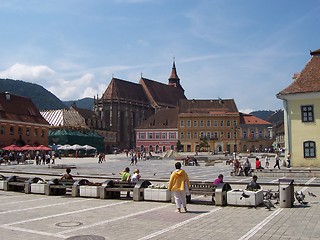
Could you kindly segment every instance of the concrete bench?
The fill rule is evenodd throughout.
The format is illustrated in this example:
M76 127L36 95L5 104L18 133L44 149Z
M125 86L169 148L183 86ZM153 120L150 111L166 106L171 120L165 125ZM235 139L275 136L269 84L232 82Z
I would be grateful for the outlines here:
M209 182L191 181L190 184L191 185L189 191L191 195L193 194L196 195L205 195L212 196L212 201L215 202L214 200L215 192L215 186L214 184ZM189 204L191 201L191 196L189 197L187 197L187 200Z
M76 181L75 181L73 185L72 186L72 196L75 197L91 197L100 198L100 188L102 184L103 183L93 183L86 179L81 179Z
M4 188L4 182L6 179L6 177L2 175L0 175L0 190L3 190Z
M126 182L110 180L108 180L103 183L102 184L100 192L100 198L103 199L113 199L120 198L121 196L121 192L127 192L127 198L128 196L129 198L128 193L131 192L133 193L133 200L136 201L140 201L144 200L144 189L148 187L148 186L152 184L147 180L140 180L137 182Z
M45 183L45 195L64 195L67 193L67 189L71 189L72 191L72 187L75 182L75 180L71 179L63 179L53 178L55 179L51 179L46 185Z
M255 207L263 203L263 190L253 191L244 190L240 189L233 189L235 190L228 191L227 194L227 203L228 205L241 206L250 206Z
M4 179L3 186L3 190L6 191L13 191L26 192L27 182L30 178L15 176L16 175L8 177L5 181Z

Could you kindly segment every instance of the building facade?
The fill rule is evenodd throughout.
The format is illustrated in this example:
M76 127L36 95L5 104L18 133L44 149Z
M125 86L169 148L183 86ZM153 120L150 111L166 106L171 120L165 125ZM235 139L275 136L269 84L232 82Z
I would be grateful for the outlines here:
M290 152L291 156L291 164L295 167L320 167L320 161L318 157L320 153L320 137L319 133L320 125L320 49L315 51L310 52L311 58L304 68L299 74L295 74L293 78L293 82L287 87L277 94L278 98L283 100L284 108L285 143L286 149L286 153Z
M15 144L19 146L23 146L27 144L34 146L43 145L48 146L48 137L49 125L47 121L42 117L39 111L30 99L28 98L11 94L8 92L0 93L0 146L5 146Z
M240 115L233 99L203 100L196 100L180 100L179 103L178 126L178 137L182 145L183 151L189 152L202 151L230 152L239 151L240 137Z
M178 138L178 128L177 124L178 116L178 108L174 108L170 109L161 109L149 118L136 128L136 151L154 152L158 153L160 152L164 152L168 150L176 150Z
M272 125L271 123L259 118L249 114L240 113L240 118L241 140L240 144L241 146L241 152L260 152L271 151L273 142L272 133Z

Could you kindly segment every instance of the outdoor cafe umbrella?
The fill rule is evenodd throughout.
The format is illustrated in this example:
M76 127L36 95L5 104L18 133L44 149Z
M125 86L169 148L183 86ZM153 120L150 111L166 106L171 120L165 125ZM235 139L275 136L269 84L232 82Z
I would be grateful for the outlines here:
M71 146L68 144L60 146L56 149L61 150L71 150Z
M24 145L24 146L20 148L20 150L25 151L31 150L35 150L35 147L31 146L27 144L28 145Z
M70 149L75 150L85 149L86 148L82 146L77 144L75 144L71 146Z
M44 151L51 151L52 149L48 147L43 145L40 145L36 147L35 150Z
M84 145L83 148L86 150L96 150L96 148L92 146L88 145Z
M2 150L13 151L19 151L22 149L14 144L11 145L7 146L1 149L4 149Z

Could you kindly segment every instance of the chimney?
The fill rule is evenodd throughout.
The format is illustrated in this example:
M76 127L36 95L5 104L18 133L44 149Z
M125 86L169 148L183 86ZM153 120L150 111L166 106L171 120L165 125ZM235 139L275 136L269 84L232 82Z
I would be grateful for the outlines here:
M9 101L11 97L10 92L5 92L6 101L7 99Z

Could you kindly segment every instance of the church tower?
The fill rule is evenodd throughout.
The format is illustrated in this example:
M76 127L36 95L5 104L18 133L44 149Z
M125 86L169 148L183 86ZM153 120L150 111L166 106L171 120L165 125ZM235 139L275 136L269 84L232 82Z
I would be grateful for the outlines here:
M184 93L184 90L180 84L180 78L178 77L176 68L175 64L175 60L173 60L173 66L171 72L171 74L168 80L169 80L168 85L179 88L181 88L183 91Z

